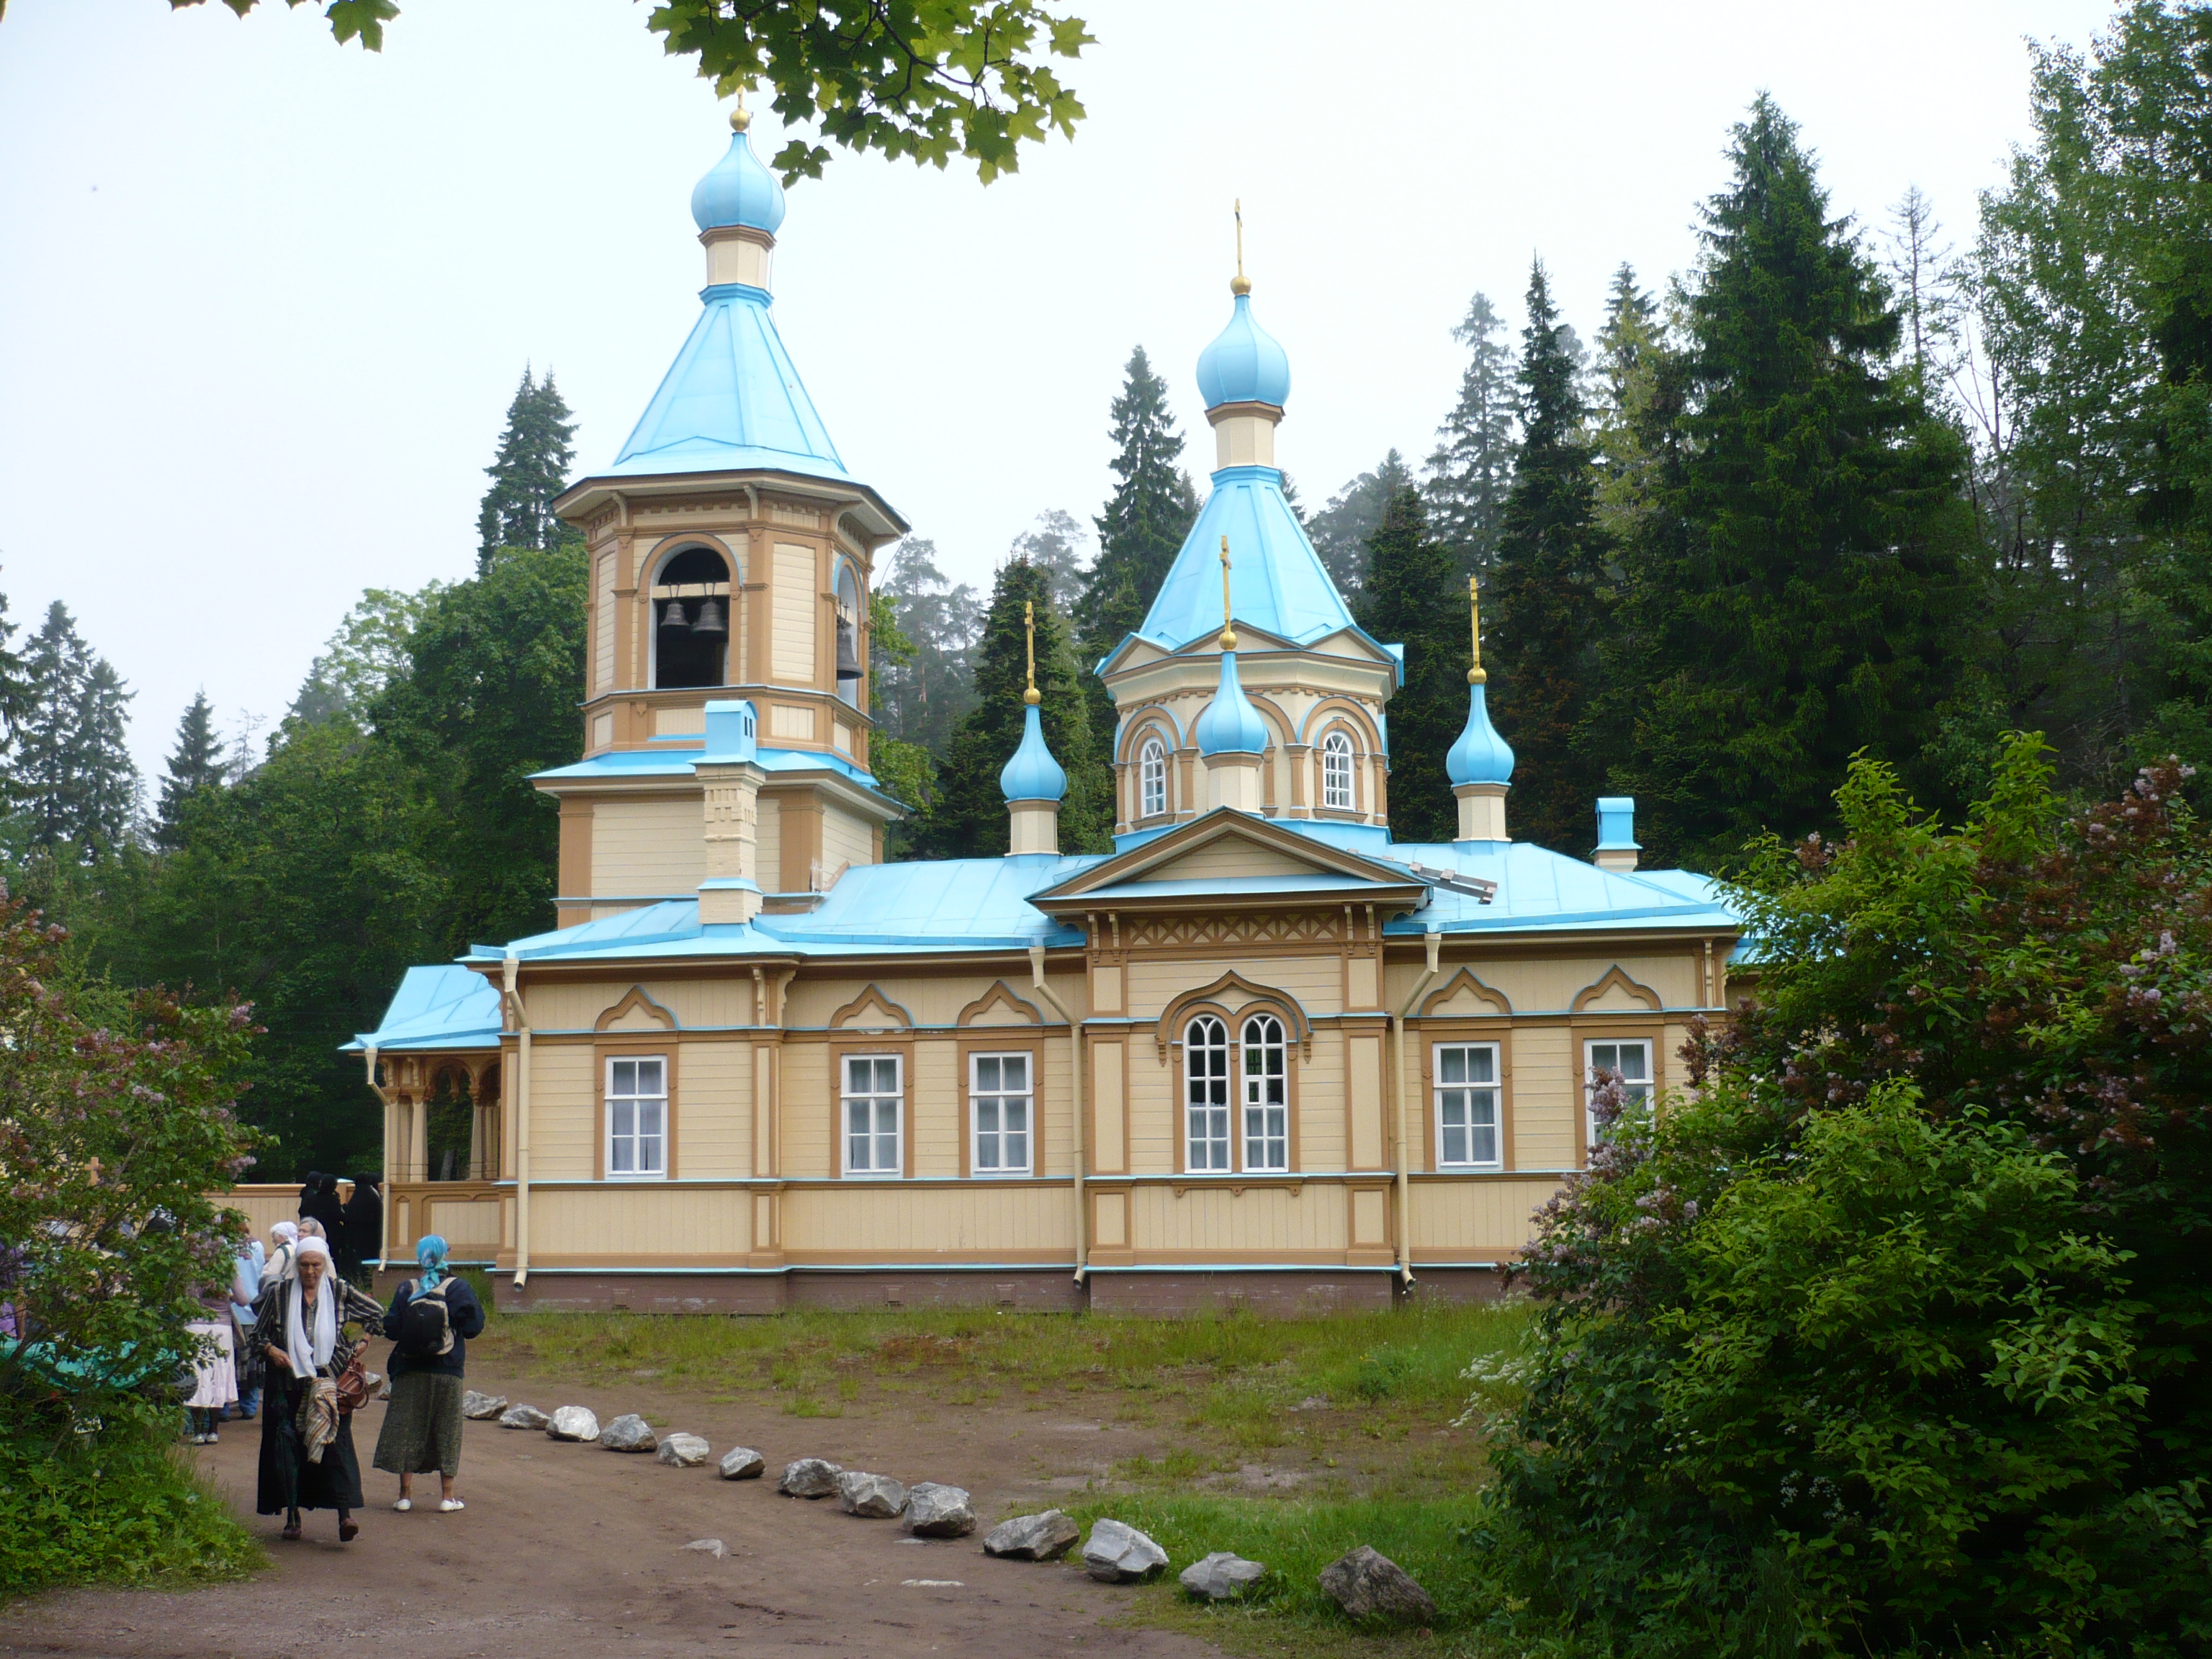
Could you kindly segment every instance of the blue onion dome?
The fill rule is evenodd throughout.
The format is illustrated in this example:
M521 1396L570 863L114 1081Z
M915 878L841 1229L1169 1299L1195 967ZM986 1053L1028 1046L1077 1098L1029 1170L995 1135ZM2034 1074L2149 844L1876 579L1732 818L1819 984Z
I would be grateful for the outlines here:
M1229 404L1255 402L1280 408L1285 404L1291 382L1287 357L1282 347L1252 319L1249 293L1237 292L1232 316L1225 328L1201 354L1197 363L1197 384L1208 410Z
M1447 777L1454 786L1474 784L1510 785L1515 762L1513 750L1492 724L1486 710L1486 684L1478 679L1469 684L1469 711L1465 727L1446 756Z
M1000 781L1004 797L1009 803L1027 800L1060 801L1065 796L1067 782L1066 772L1051 755L1042 733L1037 706L1031 704L1026 708L1023 738L1013 756L1001 770Z
M1222 652L1219 684L1216 694L1194 725L1194 733L1201 756L1231 753L1265 753L1268 732L1259 713L1242 690L1234 650Z
M730 117L734 134L725 156L698 181L692 194L691 210L701 232L726 227L745 227L774 235L786 216L785 194L779 180L750 151L747 133L749 118L741 107Z

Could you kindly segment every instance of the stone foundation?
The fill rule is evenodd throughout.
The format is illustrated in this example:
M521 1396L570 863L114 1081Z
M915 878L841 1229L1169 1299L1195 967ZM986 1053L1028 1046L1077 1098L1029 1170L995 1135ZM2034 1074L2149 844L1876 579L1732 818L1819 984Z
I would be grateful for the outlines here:
M1281 1271L1206 1270L1130 1272L1094 1268L1089 1277L1092 1312L1174 1316L1242 1310L1268 1317L1309 1317L1341 1312L1383 1310L1392 1306L1397 1278L1393 1269L1352 1270L1322 1268Z

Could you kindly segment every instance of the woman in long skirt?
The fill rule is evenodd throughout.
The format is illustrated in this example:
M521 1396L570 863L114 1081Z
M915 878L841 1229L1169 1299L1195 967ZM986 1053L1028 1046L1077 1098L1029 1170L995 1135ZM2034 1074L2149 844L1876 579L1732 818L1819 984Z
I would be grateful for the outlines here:
M336 1378L345 1370L360 1342L345 1337L344 1326L357 1321L369 1335L382 1334L382 1309L332 1273L329 1249L321 1240L302 1237L297 1248L294 1277L267 1285L258 1305L254 1340L267 1362L256 1512L284 1515L283 1539L300 1539L301 1509L337 1509L340 1541L350 1541L359 1530L351 1513L364 1504L349 1414L337 1410Z
M392 1391L373 1460L375 1468L398 1474L401 1491L393 1509L404 1513L414 1507L413 1482L416 1474L437 1473L441 1480L440 1511L452 1513L465 1508L454 1492L462 1440L462 1401L467 1339L479 1335L485 1324L484 1310L466 1281L445 1272L448 1247L443 1237L426 1235L416 1246L420 1275L398 1287L386 1318L386 1331L396 1338L389 1364ZM442 1301L445 1310L443 1341L434 1345L410 1346L404 1312L410 1304L433 1297Z

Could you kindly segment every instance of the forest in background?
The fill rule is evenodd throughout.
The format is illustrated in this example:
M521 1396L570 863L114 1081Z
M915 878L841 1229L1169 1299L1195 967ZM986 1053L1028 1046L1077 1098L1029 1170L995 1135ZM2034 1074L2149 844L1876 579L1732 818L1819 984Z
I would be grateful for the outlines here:
M1836 790L1855 754L1889 763L1922 806L1959 818L2007 731L2045 732L2066 789L2106 794L2148 757L2212 761L2211 506L2212 29L2202 8L2142 4L2091 52L2043 48L2034 62L2035 136L1957 240L1916 189L1872 223L1837 212L1793 124L1762 97L1730 137L1730 177L1699 209L1696 264L1663 284L1622 267L1586 338L1558 313L1540 260L1531 270L1519 336L1483 294L1454 329L1462 384L1424 462L1392 452L1315 507L1291 497L1364 628L1407 647L1407 684L1391 705L1393 827L1401 840L1447 839L1453 817L1441 759L1465 715L1464 576L1482 579L1492 713L1517 754L1515 835L1581 854L1599 793L1635 794L1646 863L1723 869L1759 833L1833 832ZM378 1115L340 1041L374 1024L404 967L550 927L556 814L526 778L577 757L585 618L583 562L571 532L544 510L572 467L568 415L551 380L525 374L491 468L475 573L409 594L372 589L343 620L274 730L221 730L204 696L184 711L161 777L141 779L124 744L131 690L58 605L0 637L9 881L69 928L79 963L125 986L158 982L250 1000L262 1025L246 1109L268 1132L262 1173L375 1166ZM1090 521L1048 509L1010 548L988 594L945 576L931 541L915 536L879 556L873 615L876 769L914 812L892 844L895 856L988 852L1006 843L996 776L1019 727L1022 603L1036 602L1048 735L1071 777L1062 845L1099 849L1111 830L1111 712L1089 667L1143 618L1200 501L1164 382L1139 348L1109 412L1115 489Z

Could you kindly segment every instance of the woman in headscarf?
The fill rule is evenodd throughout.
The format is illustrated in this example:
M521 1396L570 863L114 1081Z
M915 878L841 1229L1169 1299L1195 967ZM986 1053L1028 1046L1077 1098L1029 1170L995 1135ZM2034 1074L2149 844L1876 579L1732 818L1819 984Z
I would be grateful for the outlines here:
M275 1223L270 1231L272 1246L264 1264L261 1276L263 1285L289 1279L293 1275L295 1252L301 1234L298 1224L289 1219Z
M393 1507L403 1513L412 1509L413 1475L434 1471L441 1476L441 1512L453 1512L465 1506L454 1494L462 1436L465 1340L482 1333L485 1311L467 1283L445 1271L449 1245L441 1236L424 1236L417 1243L418 1277L400 1285L386 1316L385 1330L396 1340L388 1365L392 1391L373 1461L375 1468L398 1474L401 1494ZM430 1310L434 1304L443 1304L442 1322Z
M324 1236L335 1252L343 1219L343 1206L337 1192L337 1177L333 1174L319 1173L312 1176L301 1200L300 1212L303 1221L310 1218L322 1225Z
M351 1512L363 1504L349 1414L338 1410L337 1382L361 1343L346 1339L344 1327L357 1321L369 1335L382 1334L382 1309L335 1274L325 1243L305 1237L297 1243L293 1278L265 1285L258 1305L254 1340L268 1364L258 1473L257 1513L286 1515L282 1537L300 1539L301 1509L335 1508L340 1541L349 1541L359 1531Z
M238 1397L236 1414L240 1420L251 1420L257 1414L264 1368L258 1351L250 1340L256 1319L252 1306L258 1295L266 1255L259 1239L249 1237L236 1251L228 1308L236 1360Z

